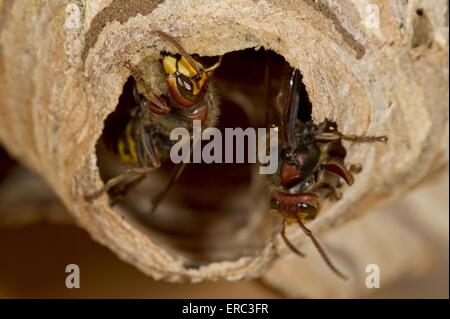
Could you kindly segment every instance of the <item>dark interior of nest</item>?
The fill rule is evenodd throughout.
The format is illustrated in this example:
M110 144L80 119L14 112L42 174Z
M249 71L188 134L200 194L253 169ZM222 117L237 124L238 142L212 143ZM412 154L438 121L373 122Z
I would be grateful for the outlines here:
M12 158L9 155L0 145L0 187L1 187L3 183L11 174L14 170L15 168L19 167L19 164Z
M185 258L187 267L196 267L212 262L236 259L240 257L257 254L278 229L280 221L269 209L270 200L265 176L258 173L258 164L187 164L181 176L170 190L155 212L151 215L152 200L166 185L174 165L170 160L158 169L149 174L145 180L122 200L114 205L118 212L127 216L140 223L155 242ZM217 126L223 134L225 128L247 127L262 128L267 127L266 118L266 109L268 92L266 67L270 64L275 73L287 65L283 57L271 51L250 49L224 54L221 66L214 73L214 84L220 96L220 114ZM129 167L120 162L119 157L105 147L104 136L98 141L97 152L100 173L104 182L118 175ZM134 102L132 90L134 80L130 77L125 85L116 110L106 120L104 134L130 104ZM306 109L300 116L310 117L311 109L305 89L304 93ZM206 66L215 62L218 58L199 58Z

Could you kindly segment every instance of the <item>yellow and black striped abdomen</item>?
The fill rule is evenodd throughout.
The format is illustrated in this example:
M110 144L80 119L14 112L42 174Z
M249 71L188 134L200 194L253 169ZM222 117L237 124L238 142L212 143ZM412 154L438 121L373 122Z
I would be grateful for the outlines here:
M131 117L127 124L123 133L120 137L117 142L117 152L122 162L132 164L137 164L139 160L138 158L136 137L135 132L135 119Z

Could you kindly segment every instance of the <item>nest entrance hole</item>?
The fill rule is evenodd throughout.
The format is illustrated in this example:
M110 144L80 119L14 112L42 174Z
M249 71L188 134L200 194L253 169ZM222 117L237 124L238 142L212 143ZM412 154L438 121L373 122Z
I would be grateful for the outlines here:
M269 196L267 182L264 175L259 175L257 164L188 164L181 176L154 214L150 214L152 198L164 188L174 167L173 163L164 163L162 167L148 176L139 186L128 194L125 199L116 204L119 213L127 215L140 223L154 241L184 258L188 267L195 267L212 262L236 259L243 256L254 255L262 248L272 235L279 222L278 218L269 212ZM225 128L267 127L266 118L266 106L268 93L266 66L270 65L275 74L282 74L276 70L286 68L287 63L283 57L271 51L248 49L224 54L222 66L214 73L214 83L220 97L220 115L217 126L223 134ZM120 133L120 128L129 119L129 110L133 105L133 80L130 76L125 86L116 109L106 120L103 134L97 145L97 155L101 177L104 182L118 175L128 167L120 162L118 155L111 151L111 145L107 145L115 142L114 134ZM311 118L311 104L308 99L306 89L303 88L302 102L303 108L298 116L305 121ZM200 58L207 66L217 58Z

